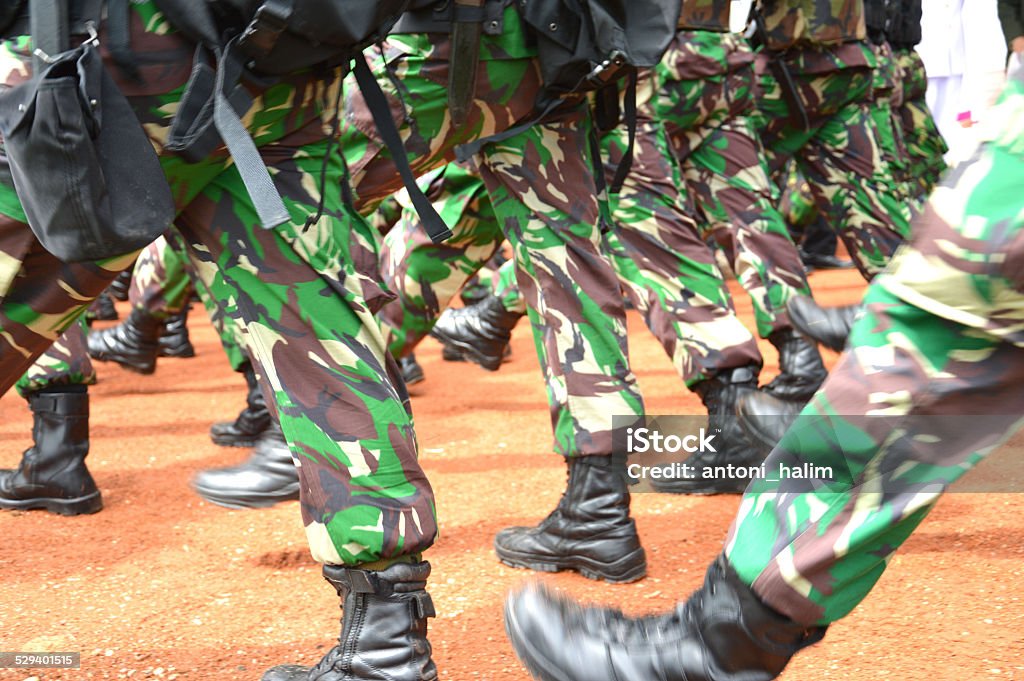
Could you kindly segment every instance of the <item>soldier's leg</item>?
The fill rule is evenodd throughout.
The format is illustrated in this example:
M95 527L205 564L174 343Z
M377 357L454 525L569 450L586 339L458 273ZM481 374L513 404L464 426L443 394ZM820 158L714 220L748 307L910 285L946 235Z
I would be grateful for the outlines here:
M275 182L284 199L294 206L295 222L270 230L261 229L243 184L233 169L224 170L183 213L178 225L193 249L193 257L217 269L214 292L231 290L246 342L253 355L299 469L303 520L314 556L324 563L354 565L419 554L433 542L436 531L431 489L416 460L416 447L406 396L373 314L385 297L373 277L376 270L375 239L366 223L354 212L346 215L326 207L322 218L304 230L305 215L316 212L318 179L328 146L326 141L301 146L301 155L278 162ZM337 159L328 162L325 206L341 205L337 181L342 175ZM373 452L374 466L367 465L368 453Z
M523 293L535 314L535 337L542 351L557 452L570 457L570 489L549 521L536 528L517 528L496 540L511 551L500 555L508 562L548 569L570 568L611 580L634 580L645 573L645 561L628 508L624 457L614 457L612 415L640 416L643 404L625 355L625 321L621 294L611 267L599 251L598 210L587 150L587 122L576 108L557 121L538 125L510 139L483 148L481 170L496 214L515 250ZM519 15L510 7L504 15L505 44L499 51L485 38L481 57L487 62L478 72L477 99L465 129L452 129L447 106L448 44L426 36L390 36L385 53L402 80L404 99L415 103L408 116L396 118L417 167L429 165L431 158L444 158L454 144L527 120L539 87L537 66L524 48ZM381 200L394 185L394 169L378 141L366 141L367 115L357 95L352 94L341 141L354 157L348 160L356 190L364 201ZM396 104L402 100L382 69L377 80ZM596 543L574 537L606 536Z
M450 361L471 361L488 370L497 371L510 352L511 333L520 320L528 313L526 303L517 286L514 259L505 262L496 270L492 271L486 286L486 293L477 301L458 309L452 308L444 310L430 334L443 344L443 357ZM503 242L503 234L497 244Z
M0 267L0 395L7 391L75 320L119 272L121 268L131 264L135 253L94 263L63 263L44 250L32 234L27 224L6 214L0 215L0 249L4 262ZM20 212L13 188L0 186L0 210L8 211L9 206Z
M500 300L503 308L510 313L526 314L527 308L525 300L518 286L516 275L514 258L503 263L498 269L490 282L492 295Z
M655 482L655 490L679 493L742 492L742 481L715 476L709 479L704 471L718 466L759 464L748 457L759 456L748 445L733 416L737 399L756 388L762 360L754 338L735 314L731 298L711 250L701 238L692 216L695 212L683 184L680 169L670 153L664 127L655 118L649 102L654 79L648 74L640 79L637 131L631 171L619 193L611 197L613 228L604 238L623 285L654 335L661 341L687 386L699 395L708 412L708 429L719 432L720 445L714 452L698 451L684 462L697 472L693 479ZM621 128L602 137L610 168L615 166L625 151L629 133Z
M704 235L712 234L726 254L737 277L753 300L758 332L779 351L780 374L765 389L783 399L806 400L818 388L826 373L817 348L795 333L785 311L786 302L794 296L809 293L802 262L778 208L778 190L769 182L767 161L750 117L755 109L753 90L755 77L750 50L740 37L729 34L680 30L674 44L657 70L655 112L668 131L673 153L681 168ZM711 54L722 51L729 69L718 75L695 80L687 69L687 56L695 51Z
M88 337L89 354L96 360L116 362L127 369L146 374L154 372L158 356L190 356L195 354L187 337L182 314L186 308L193 289L187 269L187 256L170 245L162 235L143 250L136 261L129 289L130 314L121 324L94 332ZM171 336L164 340L168 330L167 325L173 321Z
M907 166L908 154L900 126L894 114L894 109L902 103L903 89L900 69L888 43L873 47L877 61L873 81L873 100L870 105L870 113L885 173L885 182L881 185L883 193L880 199L884 207L900 216L900 221L909 223L915 206L911 200L912 193L908 185Z
M867 297L868 314L855 327L851 347L806 410L807 428L791 430L765 467L805 463L835 468L802 483L755 482L745 496L724 554L708 569L704 586L670 613L636 620L609 610L582 611L579 606L534 589L513 597L506 606L506 625L518 653L532 669L574 680L597 678L776 678L797 651L822 639L825 625L848 614L874 586L892 555L934 505L938 495L1022 425L1024 362L1022 253L1024 202L1021 192L1024 90L1021 86L1012 138L989 149L981 159L950 178L954 183L937 191L922 218L914 223L915 241L896 255L889 270L872 284Z
M64 515L74 515L98 512L102 507L102 497L85 463L89 448L89 406L88 386L95 383L96 376L85 347L85 320L83 315L61 335L16 384L19 394L27 400L33 413L33 445L25 451L17 469L0 471L0 508L24 510L43 509Z
M897 112L909 157L907 171L912 185L916 187L915 198L927 197L947 168L944 155L948 152L948 148L934 120L926 101L927 78L923 61L913 48L897 50L897 60L902 72L903 101Z
M823 74L797 74L798 88L811 93L818 107L812 111L812 130L801 131L788 122L789 113L778 83L769 73L761 77L763 96L759 101L764 118L772 122L765 129L763 137L771 161L776 168L782 159L794 155L820 210L824 211L828 223L836 228L862 274L868 279L884 268L897 247L908 236L909 226L902 212L891 213L884 202L885 165L880 155L876 131L870 116L868 104L873 70L866 67L852 67Z
M762 361L753 336L736 317L732 301L713 254L699 236L693 217L693 206L683 187L682 176L668 149L665 131L648 106L653 81L647 77L641 79L636 137L632 168L619 193L611 198L612 232L604 239L622 283L653 334L659 339L686 385L692 389L722 373L748 367L755 383ZM615 168L625 152L628 131L621 128L602 135L602 144L609 168Z
M709 34L705 32L680 32L676 42L656 69L655 113L666 127L672 151L681 164L688 192L703 219L697 224L706 236L710 232L723 248L737 277L752 298L759 336L766 338L773 332L790 328L785 313L785 302L795 295L810 293L803 267L778 208L778 191L768 178L768 169L760 139L749 116L755 111L753 63L741 63L750 52L742 38L729 34ZM698 80L687 77L687 37L695 33L703 38L700 47L709 39L716 39L732 65L728 73Z
M499 247L504 237L496 220L479 173L456 164L448 164L435 176L430 178L426 193L454 234L442 244L433 244L412 207L405 207L397 225L384 238L381 256L381 273L384 282L397 299L385 305L380 314L392 353L399 357L409 354L431 330L438 318L468 279L485 264Z
M625 311L616 275L600 247L599 211L587 143L590 121L579 108L559 120L540 124L501 144L485 148L480 166L497 214L514 249L518 284L526 301L548 394L557 452L568 457L569 477L566 491L556 510L536 527L515 527L500 531L495 540L496 554L508 565L543 570L575 569L585 576L621 583L641 578L646 572L645 556L628 510L630 499L626 482L624 453L615 451L614 432L643 413L642 400L626 356ZM540 159L558 157L557 165Z

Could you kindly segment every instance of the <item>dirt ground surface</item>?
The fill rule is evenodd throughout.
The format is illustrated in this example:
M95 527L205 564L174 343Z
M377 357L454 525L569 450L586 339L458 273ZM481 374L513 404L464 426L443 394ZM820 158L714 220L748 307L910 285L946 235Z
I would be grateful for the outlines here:
M106 508L96 515L63 519L43 512L0 512L0 651L81 651L80 670L0 670L0 679L159 679L255 681L267 667L284 662L315 663L338 636L338 600L307 552L296 501L265 510L232 511L204 502L191 491L189 481L200 469L230 465L246 457L248 451L216 447L207 436L211 421L231 419L243 405L244 381L231 371L200 308L195 310L190 325L199 356L189 360L161 360L155 376L142 377L110 364L99 364L100 383L92 389L91 468L103 493ZM564 465L550 450L550 427L544 392L527 325L516 329L511 360L493 375L469 364L443 362L438 344L428 339L417 353L428 379L412 389L422 460L436 492L442 536L427 556L434 567L430 587L437 610L430 635L442 680L528 680L505 637L501 617L503 595L526 580L538 578L588 601L610 603L635 614L666 610L700 584L706 566L717 554L739 503L738 496L688 497L636 494L633 509L649 559L649 577L635 584L614 587L572 574L537 575L499 565L491 549L494 533L509 525L535 523L555 505L564 485ZM949 494L894 559L863 607L831 628L824 643L798 656L782 678L786 681L969 681L1024 678L1024 494ZM629 349L651 413L701 413L700 401L683 387L661 349L631 311ZM0 467L13 467L30 441L31 413L14 392L0 399ZM829 304L857 301L864 286L855 272L825 272L810 277L817 296ZM753 328L749 299L732 283L739 313ZM775 351L765 342L764 383L777 372Z

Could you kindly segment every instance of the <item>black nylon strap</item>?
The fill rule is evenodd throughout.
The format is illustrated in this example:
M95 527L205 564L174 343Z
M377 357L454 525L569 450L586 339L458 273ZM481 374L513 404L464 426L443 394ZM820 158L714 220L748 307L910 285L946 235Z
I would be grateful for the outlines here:
M354 74L381 138L391 155L410 197L412 203L433 243L440 243L449 238L452 233L419 187L411 169L403 143L391 115L390 108L384 94L368 66L365 59L360 56L355 59Z
M632 167L637 123L637 87L638 75L634 69L626 76L627 86L624 95L624 104L623 117L628 133L628 142L626 151L619 163L609 189L610 194L618 194L622 187Z
M107 47L114 61L126 76L136 81L140 80L137 64L130 47L130 7L129 0L107 0Z
M30 29L35 49L40 51L48 57L53 57L67 50L70 44L69 33L69 22L67 0L30 0ZM33 59L34 73L40 73L43 69L46 61L37 53Z
M239 58L235 55L236 39L232 39L218 60L218 65L213 116L215 125L233 159L259 218L262 228L269 229L290 221L291 217L273 183L268 170L251 137L225 95L226 88L233 88L236 82L225 83L226 63L232 63Z

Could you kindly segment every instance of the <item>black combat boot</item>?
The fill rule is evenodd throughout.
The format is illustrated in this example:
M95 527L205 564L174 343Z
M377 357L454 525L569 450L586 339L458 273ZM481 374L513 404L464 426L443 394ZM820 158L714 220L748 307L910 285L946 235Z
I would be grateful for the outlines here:
M190 340L187 322L189 308L187 305L182 311L171 315L165 320L158 343L159 349L157 354L161 357L190 358L195 356L195 349Z
M40 509L67 516L94 513L102 509L102 497L84 461L89 451L89 394L82 390L75 392L38 392L29 397L30 408L33 413L33 446L24 452L21 462L17 470L0 470L0 508L25 510Z
M491 295L478 303L464 308L446 310L437 321L430 335L445 344L455 347L462 352L464 359L471 361L490 371L497 371L501 364L507 347L511 338L511 331L524 315L520 313L507 311L499 297Z
M108 287L108 291L113 298L120 301L127 301L129 296L129 289L133 274L134 266L133 266L121 272Z
M796 330L805 336L836 352L841 352L844 348L851 329L860 311L860 305L854 305L824 308L818 305L813 298L806 296L795 296L788 301L787 310L791 321Z
M143 374L152 374L155 370L159 346L158 342L162 327L162 321L140 308L134 308L126 320L117 326L89 333L87 338L88 352L93 359L116 362L126 369Z
M407 386L419 383L425 381L425 374L423 369L416 359L415 354L411 353L408 356L399 358L398 363L404 381Z
M742 397L737 404L737 414L739 422L745 433L749 436L751 443L757 447L765 457L772 451L795 421L802 409L803 404L780 399L764 392L755 392Z
M232 467L202 471L193 479L193 487L201 497L212 503L229 508L258 508L271 506L279 502L299 499L299 478L286 440L276 422L272 422L271 426L262 433L255 445L251 456L243 463Z
M342 616L339 642L313 668L296 665L281 665L268 670L261 681L435 681L438 677L436 666L431 658L427 619L435 616L432 600L425 587L430 573L430 564L426 561L415 563L396 563L384 570L375 571L324 565L323 575L335 588L341 601Z
M247 405L233 422L220 422L212 424L210 432L212 441L217 445L235 447L253 447L260 435L270 427L272 420L262 393L257 383L255 372L251 364L247 362L241 369L248 385L247 400Z
M742 396L756 391L758 371L756 365L724 370L714 377L700 382L692 388L701 398L708 411L708 432L715 436L712 448L696 452L682 462L691 471L687 477L652 479L650 484L656 491L681 494L705 494L742 493L750 481L750 476L736 474L736 468L747 469L761 464L764 457L751 446L737 420L736 403Z
M100 293L87 309L85 315L87 323L91 324L95 320L108 321L117 320L119 317L112 298L111 298L106 291Z
M822 640L826 627L801 625L764 604L738 576L722 556L708 568L703 586L673 611L663 615L633 618L611 608L583 607L536 584L508 598L505 609L505 626L515 651L534 677L546 681L768 681L777 678L797 652Z
M630 498L625 471L625 458L620 456L582 456L568 459L568 477L567 488L555 509L537 527L512 527L500 531L495 538L495 548L498 558L507 565L548 572L573 569L586 577L616 583L632 582L646 576L646 560L633 519L629 516Z
M780 398L804 403L816 392L827 376L827 371L823 364L821 356L816 346L790 328L775 330L767 339L778 350L780 374L764 387L765 392Z

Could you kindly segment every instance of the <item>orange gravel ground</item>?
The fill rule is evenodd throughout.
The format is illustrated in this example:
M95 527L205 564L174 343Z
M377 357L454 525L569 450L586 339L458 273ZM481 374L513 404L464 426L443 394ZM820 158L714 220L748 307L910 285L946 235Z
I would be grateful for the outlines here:
M215 447L206 435L211 421L233 418L244 402L244 381L230 370L208 323L197 308L190 323L198 358L161 361L155 376L143 377L100 363L100 382L92 391L92 452L89 460L107 507L94 516L63 518L40 512L0 512L0 650L82 651L81 670L0 670L0 679L111 679L256 680L267 666L283 662L315 663L337 636L337 599L308 555L295 501L266 510L231 511L203 502L190 490L189 480L200 469L233 464L248 452ZM428 339L418 353L428 380L412 389L423 462L436 490L442 536L427 556L434 566L430 588L439 616L431 622L431 639L442 680L527 680L506 639L500 619L503 594L534 575L497 564L490 545L496 531L510 524L534 524L555 505L564 485L564 466L550 451L550 427L543 389L527 325L518 326L511 360L497 373L441 361L439 345ZM901 550L864 606L831 629L824 644L799 656L783 676L786 681L972 681L980 679L1024 679L1024 495L1014 494L950 494ZM608 586L569 573L539 577L583 599L616 604L632 613L666 610L700 584L706 564L717 554L738 504L738 496L692 497L640 494L632 505L649 560L649 577L632 585ZM631 311L631 355L651 413L699 413L699 399L685 391L660 348ZM13 392L0 399L0 466L14 466L30 440L30 411ZM855 272L812 274L815 293L827 303L853 302L864 286ZM776 372L774 351L765 343L765 382ZM743 320L752 322L748 298L735 296Z

